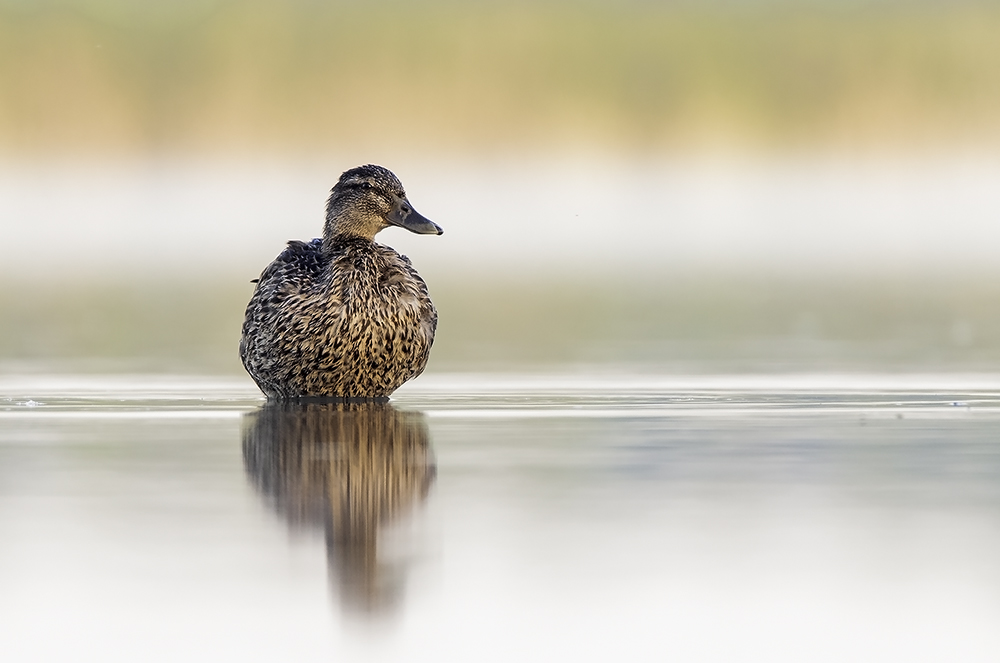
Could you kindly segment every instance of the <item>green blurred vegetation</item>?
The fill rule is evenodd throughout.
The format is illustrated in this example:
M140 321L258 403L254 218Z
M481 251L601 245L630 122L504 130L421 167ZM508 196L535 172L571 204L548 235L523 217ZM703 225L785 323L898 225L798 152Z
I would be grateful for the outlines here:
M574 282L464 281L460 284L429 283L442 320L428 371L529 371L596 369L658 372L955 370L1000 371L1000 286L993 280L859 281L816 282L719 277L713 280L678 277L669 279ZM253 287L248 283L220 282L212 289L196 283L176 281L147 284L79 284L5 288L0 295L0 370L5 372L42 371L165 371L213 374L242 374L237 351L243 309Z
M584 144L650 150L726 145L765 146L890 146L995 141L1000 130L1000 5L974 2L635 2L380 1L361 3L270 0L158 3L123 0L0 1L0 149L10 152L241 151L317 152L361 145L444 150L542 148Z

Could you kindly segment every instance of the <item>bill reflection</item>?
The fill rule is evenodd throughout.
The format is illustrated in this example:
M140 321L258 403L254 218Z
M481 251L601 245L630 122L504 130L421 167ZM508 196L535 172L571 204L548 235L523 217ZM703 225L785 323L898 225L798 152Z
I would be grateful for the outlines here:
M424 501L435 478L435 467L426 425L422 413L399 411L387 403L315 404L269 404L245 416L243 431L244 470L257 490L292 527L324 529L331 580L344 607L352 613L381 614L399 604L405 578L404 569L385 562L378 554L379 536L386 526L414 511Z

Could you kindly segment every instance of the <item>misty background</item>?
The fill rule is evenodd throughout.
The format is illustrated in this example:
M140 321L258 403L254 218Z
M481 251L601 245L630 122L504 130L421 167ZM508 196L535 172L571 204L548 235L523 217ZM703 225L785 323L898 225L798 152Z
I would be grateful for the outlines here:
M409 256L429 285L442 320L428 372L469 370L683 372L991 371L1000 369L1000 39L1000 7L987 2L719 0L705 2L575 1L193 2L0 0L0 368L4 371L174 371L239 375L236 343L252 280L290 239L308 239L321 233L325 198L341 171L364 162L382 163L398 174L417 209L446 229L442 237L419 237L391 228L377 238Z

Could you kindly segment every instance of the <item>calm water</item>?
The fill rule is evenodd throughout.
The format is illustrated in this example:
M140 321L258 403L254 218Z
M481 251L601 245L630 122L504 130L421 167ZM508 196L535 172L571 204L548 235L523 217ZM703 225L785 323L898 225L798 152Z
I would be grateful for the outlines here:
M151 377L3 377L0 386L0 645L4 661L267 660L404 660L993 661L1000 652L1000 375L619 377L428 375L383 407L268 407L246 381Z

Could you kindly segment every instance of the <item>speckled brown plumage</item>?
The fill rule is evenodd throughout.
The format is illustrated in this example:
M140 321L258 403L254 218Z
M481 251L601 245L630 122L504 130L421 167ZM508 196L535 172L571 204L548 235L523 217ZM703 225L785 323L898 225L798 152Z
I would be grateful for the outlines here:
M241 358L250 375L269 399L330 398L383 398L425 369L438 319L425 284L406 257L372 240L376 232L393 224L421 234L440 234L442 230L413 211L396 176L380 166L363 166L344 173L330 194L324 237L308 243L293 241L262 273L246 311L240 347Z

